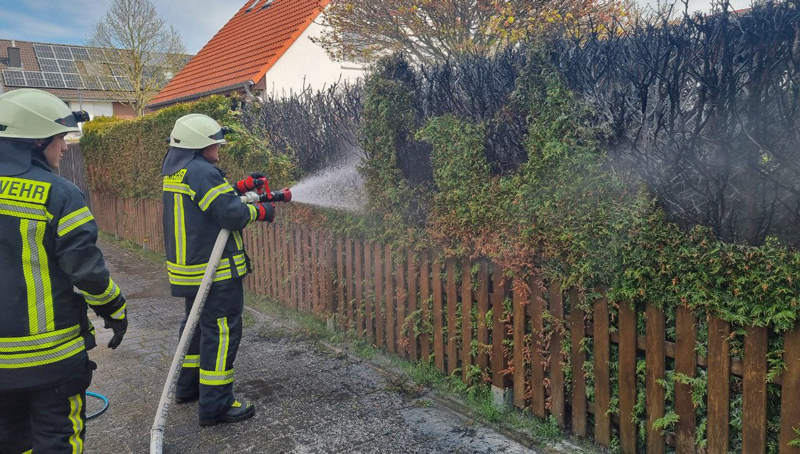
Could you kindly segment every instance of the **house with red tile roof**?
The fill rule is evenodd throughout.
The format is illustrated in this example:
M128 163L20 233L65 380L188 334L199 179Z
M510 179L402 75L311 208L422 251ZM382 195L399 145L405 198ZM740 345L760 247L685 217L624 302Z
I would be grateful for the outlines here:
M290 95L308 89L318 90L341 80L352 80L362 76L364 69L361 65L334 61L312 39L322 34L324 27L319 21L321 13L331 0L247 0L243 6L179 73L175 75L151 103L150 108L160 108L177 103L191 101L214 94L227 95L233 93L274 96Z

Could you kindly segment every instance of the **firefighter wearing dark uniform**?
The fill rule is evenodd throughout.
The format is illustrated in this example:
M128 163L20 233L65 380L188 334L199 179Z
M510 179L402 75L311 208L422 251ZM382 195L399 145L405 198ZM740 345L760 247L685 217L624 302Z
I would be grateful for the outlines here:
M238 422L253 416L255 408L251 401L235 400L233 392L234 370L233 366L242 333L242 313L244 304L242 279L249 271L249 259L245 253L241 230L253 221L273 221L274 206L267 204L247 205L240 200L240 193L254 188L254 179L264 175L254 174L233 186L226 180L222 170L213 165L219 160L218 153L220 145L225 144L225 130L213 119L205 115L193 114L180 118L176 123L170 137L171 148L165 157L162 170L163 182L163 222L168 274L173 296L185 298L186 315L180 327L182 333L219 232L223 228L231 231L206 302L180 374L175 401L181 403L199 400L198 416L201 425L210 425L222 422Z
M5 294L0 299L0 447L0 453L82 453L85 433L85 392L90 383L95 364L89 360L87 351L95 346L94 329L87 316L87 303L115 333L108 347L117 348L127 328L126 306L120 290L110 277L101 252L96 245L97 227L80 190L73 184L50 172L58 163L66 146L64 139L66 133L79 131L77 125L86 113L74 113L57 97L38 90L22 89L0 95L0 271L0 286Z

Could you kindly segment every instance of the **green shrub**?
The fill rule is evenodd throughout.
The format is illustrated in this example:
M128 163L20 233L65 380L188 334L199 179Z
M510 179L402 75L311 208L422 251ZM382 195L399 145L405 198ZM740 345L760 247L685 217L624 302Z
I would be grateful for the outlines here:
M161 198L161 165L168 148L168 137L177 119L190 113L201 113L211 116L224 125L233 127L235 132L227 137L228 145L221 148L219 166L228 173L230 180L236 180L253 171L264 171L270 178L270 184L277 187L290 183L295 175L294 166L288 156L273 154L265 137L252 134L238 122L239 113L231 110L231 99L221 96L212 96L193 103L178 104L132 120L112 120L99 118L86 124L81 142L81 149L85 159L87 176L91 190L123 197L144 198Z

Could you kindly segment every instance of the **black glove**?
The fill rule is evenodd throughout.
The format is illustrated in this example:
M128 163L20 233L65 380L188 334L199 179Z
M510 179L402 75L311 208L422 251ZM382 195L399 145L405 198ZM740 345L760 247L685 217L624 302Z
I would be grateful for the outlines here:
M275 218L275 205L272 203L258 203L255 205L258 211L258 215L257 220L264 222L273 222Z
M100 317L104 320L104 328L108 329L110 328L113 332L113 336L108 344L108 348L115 349L120 345L127 330L128 325L127 312L123 307L122 312L122 319L117 319L113 318L109 315L104 315ZM124 305L124 298L123 303Z
M247 192L263 186L267 186L268 191L267 180L266 175L260 172L254 172L244 179L237 182L234 186L239 194L243 194Z

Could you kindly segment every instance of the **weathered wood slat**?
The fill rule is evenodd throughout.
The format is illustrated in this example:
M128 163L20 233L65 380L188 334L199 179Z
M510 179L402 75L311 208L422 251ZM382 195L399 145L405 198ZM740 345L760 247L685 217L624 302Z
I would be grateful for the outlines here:
M788 444L798 437L794 429L800 429L800 326L786 333L784 339L784 361L787 367L784 377L782 392L781 411L780 448L780 454L800 454L800 448Z
M729 450L729 444L730 386L730 362L731 362L729 341L731 330L730 324L716 317L710 316L708 324L708 352L709 356L708 363L708 402L707 449L708 454L727 454Z
M407 254L407 262L408 268L407 279L408 291L407 295L408 305L408 315L412 314L416 312L419 306L418 285L419 280L418 275L418 265L413 252L409 247ZM419 360L419 353L417 337L414 325L408 327L408 338L409 344L408 355L412 362Z
M354 243L355 271L355 301L356 323L355 329L357 338L363 338L364 332L364 278L363 251L362 242L357 239Z
M525 336L525 324L526 320L525 313L525 296L522 289L524 284L516 281L521 278L515 278L515 283L512 286L512 307L513 339L514 343L513 352L513 401L515 406L519 408L524 408L525 404L525 369L524 352L525 346L524 342Z
M666 441L660 430L653 427L653 423L664 416L665 408L665 390L657 381L665 379L665 317L662 311L649 303L646 310L646 328L647 338L646 361L646 384L647 428L646 453L664 454Z
M563 428L566 426L565 415L565 392L563 364L563 359L561 351L563 338L561 320L564 320L564 306L562 289L559 281L553 281L549 287L549 297L550 314L554 317L553 326L553 332L550 347L551 407L550 411L559 426Z
M676 356L675 367L676 373L689 377L694 378L696 374L695 348L696 344L696 319L691 309L680 305L676 310ZM695 431L696 419L694 405L692 401L692 387L676 379L675 392L675 410L680 418L676 426L676 453L695 453Z
M374 243L374 250L373 261L375 285L375 296L374 300L376 336L376 345L382 348L385 344L385 333L384 308L383 269L382 258L383 246L379 243Z
M432 276L433 296L433 308L434 350L435 367L445 374L446 373L443 327L443 292L441 278L441 260L437 257L433 262Z
M767 370L766 356L768 347L768 333L766 328L756 327L747 327L745 341L742 414L747 416L742 418L742 454L759 454L766 453L767 431L767 384L766 380Z
M582 345L585 334L585 313L579 306L579 294L577 288L571 288L569 292L570 308L570 324L572 368L572 429L575 434L583 437L587 437L587 409L586 382L585 373L583 369L586 358L586 354L582 350Z
M369 341L374 343L375 339L374 316L375 296L372 263L372 246L368 243L364 243L364 283L365 287L364 291L365 303L365 329L366 337Z
M468 258L464 258L462 265L462 287L461 291L462 307L462 332L461 347L462 379L465 383L469 383L468 376L472 362L472 342L473 338L472 317L473 300L471 268L471 263Z
M395 275L396 273L396 325L395 330L397 334L396 343L397 341L397 351L400 356L406 358L408 357L408 337L403 334L405 325L407 298L405 271L406 265L402 259L396 263ZM401 258L404 256L402 249L397 256Z
M546 401L545 376L542 337L544 333L544 306L545 302L541 287L541 283L537 278L532 277L529 282L531 290L530 300L528 308L531 326L531 371L530 375L531 393L531 410L534 416L541 418L546 418Z
M345 293L345 288L344 255L344 241L341 237L337 239L336 247L337 267L337 309L339 325L342 331L346 330L347 326L346 316Z
M395 330L396 324L395 319L396 313L394 297L394 283L393 272L394 268L391 245L386 244L384 254L384 288L386 315L386 345L389 352L396 352L396 341Z
M346 309L346 325L348 329L352 329L355 322L353 309L354 301L354 285L353 256L353 241L348 237L345 242L345 285L344 294Z
M486 319L490 306L489 295L489 264L486 259L479 260L478 281L478 287L476 297L478 310L477 321L477 329L478 355L476 359L476 364L484 369L489 368L489 357L488 353L489 343L489 326Z
M310 257L311 263L310 270L311 276L310 297L310 301L312 309L312 312L316 313L320 311L319 304L320 300L319 295L319 286L320 282L319 275L319 269L318 238L318 231L310 231Z
M634 310L628 303L621 303L619 307L619 331L620 335L619 350L620 361L619 370L620 441L620 449L623 454L635 454L637 450L637 440L636 425L633 420L636 401L636 340L637 318Z
M506 379L502 372L506 368L507 364L503 349L503 342L507 336L503 319L504 305L503 305L507 292L507 284L503 275L504 271L501 265L495 263L493 266L492 278L493 282L493 291L491 295L492 313L492 354L491 358L492 380L492 385L501 389L506 389Z
M451 375L458 366L459 351L458 346L459 338L457 334L457 319L456 315L458 304L458 298L455 277L456 262L454 258L450 258L446 260L446 276L447 282L446 289L447 301L446 305L447 309L447 337L446 341L447 353L447 373Z
M419 278L420 290L420 301L423 332L420 336L421 359L424 364L430 364L430 356L431 350L430 335L424 327L431 322L431 304L429 300L431 296L430 289L430 259L427 251L423 251L420 256L420 274Z
M611 442L611 420L608 414L611 396L610 383L610 350L609 327L609 311L607 299L603 296L595 300L594 305L594 361L595 383L595 442L604 446L609 446Z

